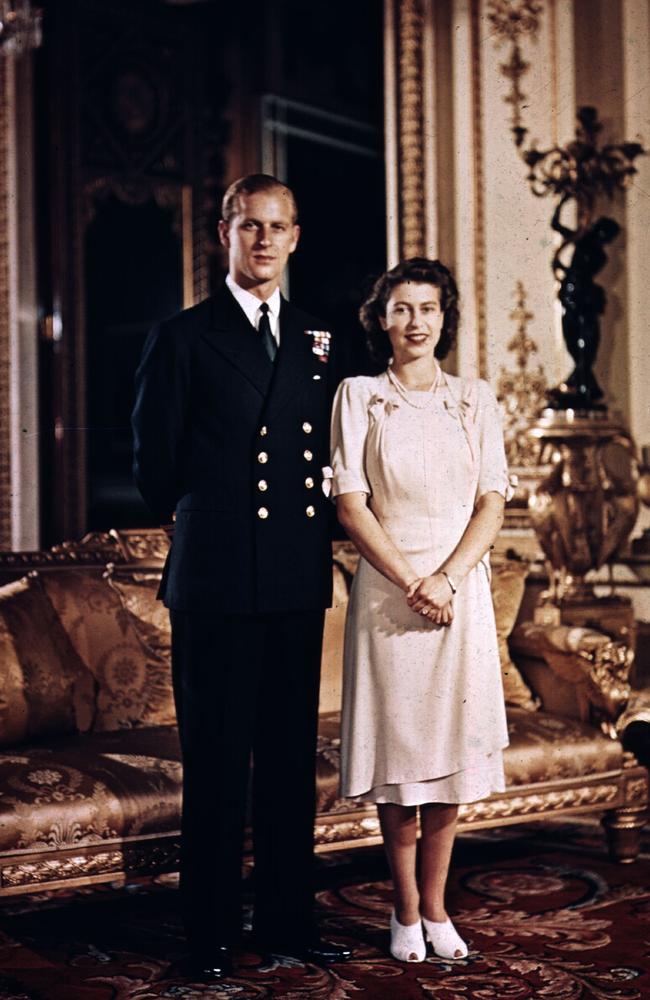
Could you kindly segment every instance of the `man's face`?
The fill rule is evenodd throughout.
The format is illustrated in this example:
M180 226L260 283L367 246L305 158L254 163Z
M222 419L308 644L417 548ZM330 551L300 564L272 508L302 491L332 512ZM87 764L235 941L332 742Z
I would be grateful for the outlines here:
M230 275L240 286L254 292L258 289L270 294L279 284L290 254L295 250L301 229L293 221L293 203L289 194L283 188L279 188L238 197L236 213L227 224L223 219L219 224L219 233L222 244L228 249Z

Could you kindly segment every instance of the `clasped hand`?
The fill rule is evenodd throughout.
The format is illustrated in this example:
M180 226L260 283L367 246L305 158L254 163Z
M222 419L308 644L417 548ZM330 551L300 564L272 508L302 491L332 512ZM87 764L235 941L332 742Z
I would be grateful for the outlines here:
M410 584L406 593L407 602L411 610L428 618L434 624L446 625L450 624L453 618L453 609L449 584L445 576L441 573L435 573L430 576L416 579Z

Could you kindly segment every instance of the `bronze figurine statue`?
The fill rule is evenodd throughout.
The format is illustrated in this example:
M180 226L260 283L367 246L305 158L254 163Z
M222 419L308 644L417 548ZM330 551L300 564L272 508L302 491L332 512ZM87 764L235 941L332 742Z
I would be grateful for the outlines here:
M556 408L571 408L583 410L604 409L604 404L600 403L603 393L592 370L600 340L600 317L604 312L607 300L605 291L594 279L608 261L603 247L614 240L621 230L615 219L602 216L586 228L573 230L562 224L560 217L562 208L568 197L564 196L559 203L553 215L552 228L563 237L563 243L553 257L553 270L560 283L558 296L562 306L562 325L564 340L575 366L568 378L549 392L549 402ZM561 259L562 251L572 242L574 247L570 262L565 265Z

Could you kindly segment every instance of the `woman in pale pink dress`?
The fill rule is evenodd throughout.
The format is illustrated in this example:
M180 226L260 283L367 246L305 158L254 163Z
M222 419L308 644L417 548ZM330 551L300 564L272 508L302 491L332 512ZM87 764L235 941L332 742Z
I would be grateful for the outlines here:
M350 597L346 629L342 734L342 794L376 803L394 886L394 908L391 918L391 953L402 961L422 961L426 953L425 934L439 957L464 958L468 949L446 913L444 896L459 804L476 801L504 788L502 750L508 742L495 623L490 590L488 553L501 527L508 482L500 415L494 395L485 381L445 375L437 362L452 348L458 324L457 289L451 273L438 262L418 258L404 262L382 276L360 312L371 346L388 366L380 376L346 379L338 389L333 416L333 489L339 519L362 554ZM420 872L416 873L416 832L418 807L422 832Z

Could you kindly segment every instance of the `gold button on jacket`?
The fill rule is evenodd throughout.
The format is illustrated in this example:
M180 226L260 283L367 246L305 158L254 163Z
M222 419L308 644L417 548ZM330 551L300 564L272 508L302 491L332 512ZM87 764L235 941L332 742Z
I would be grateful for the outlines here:
M268 518L269 514L268 508L264 507L260 507L257 512L258 516L260 519L264 519Z
M257 459L260 464L264 464L267 463L268 459L268 454L265 452L260 452L257 457Z
M268 489L268 485L266 480L262 479L260 480L259 480L257 485L259 491L264 492Z
M309 489L313 488L314 486L314 479L311 477L307 477L305 480L305 486Z
M302 425L302 429L304 433L308 434L312 432L312 426L309 422L305 421Z
M314 517L316 512L314 506L310 505L306 507L306 513L307 517Z
M309 462L313 460L313 454L311 450L307 449L303 452L303 453L305 460Z

